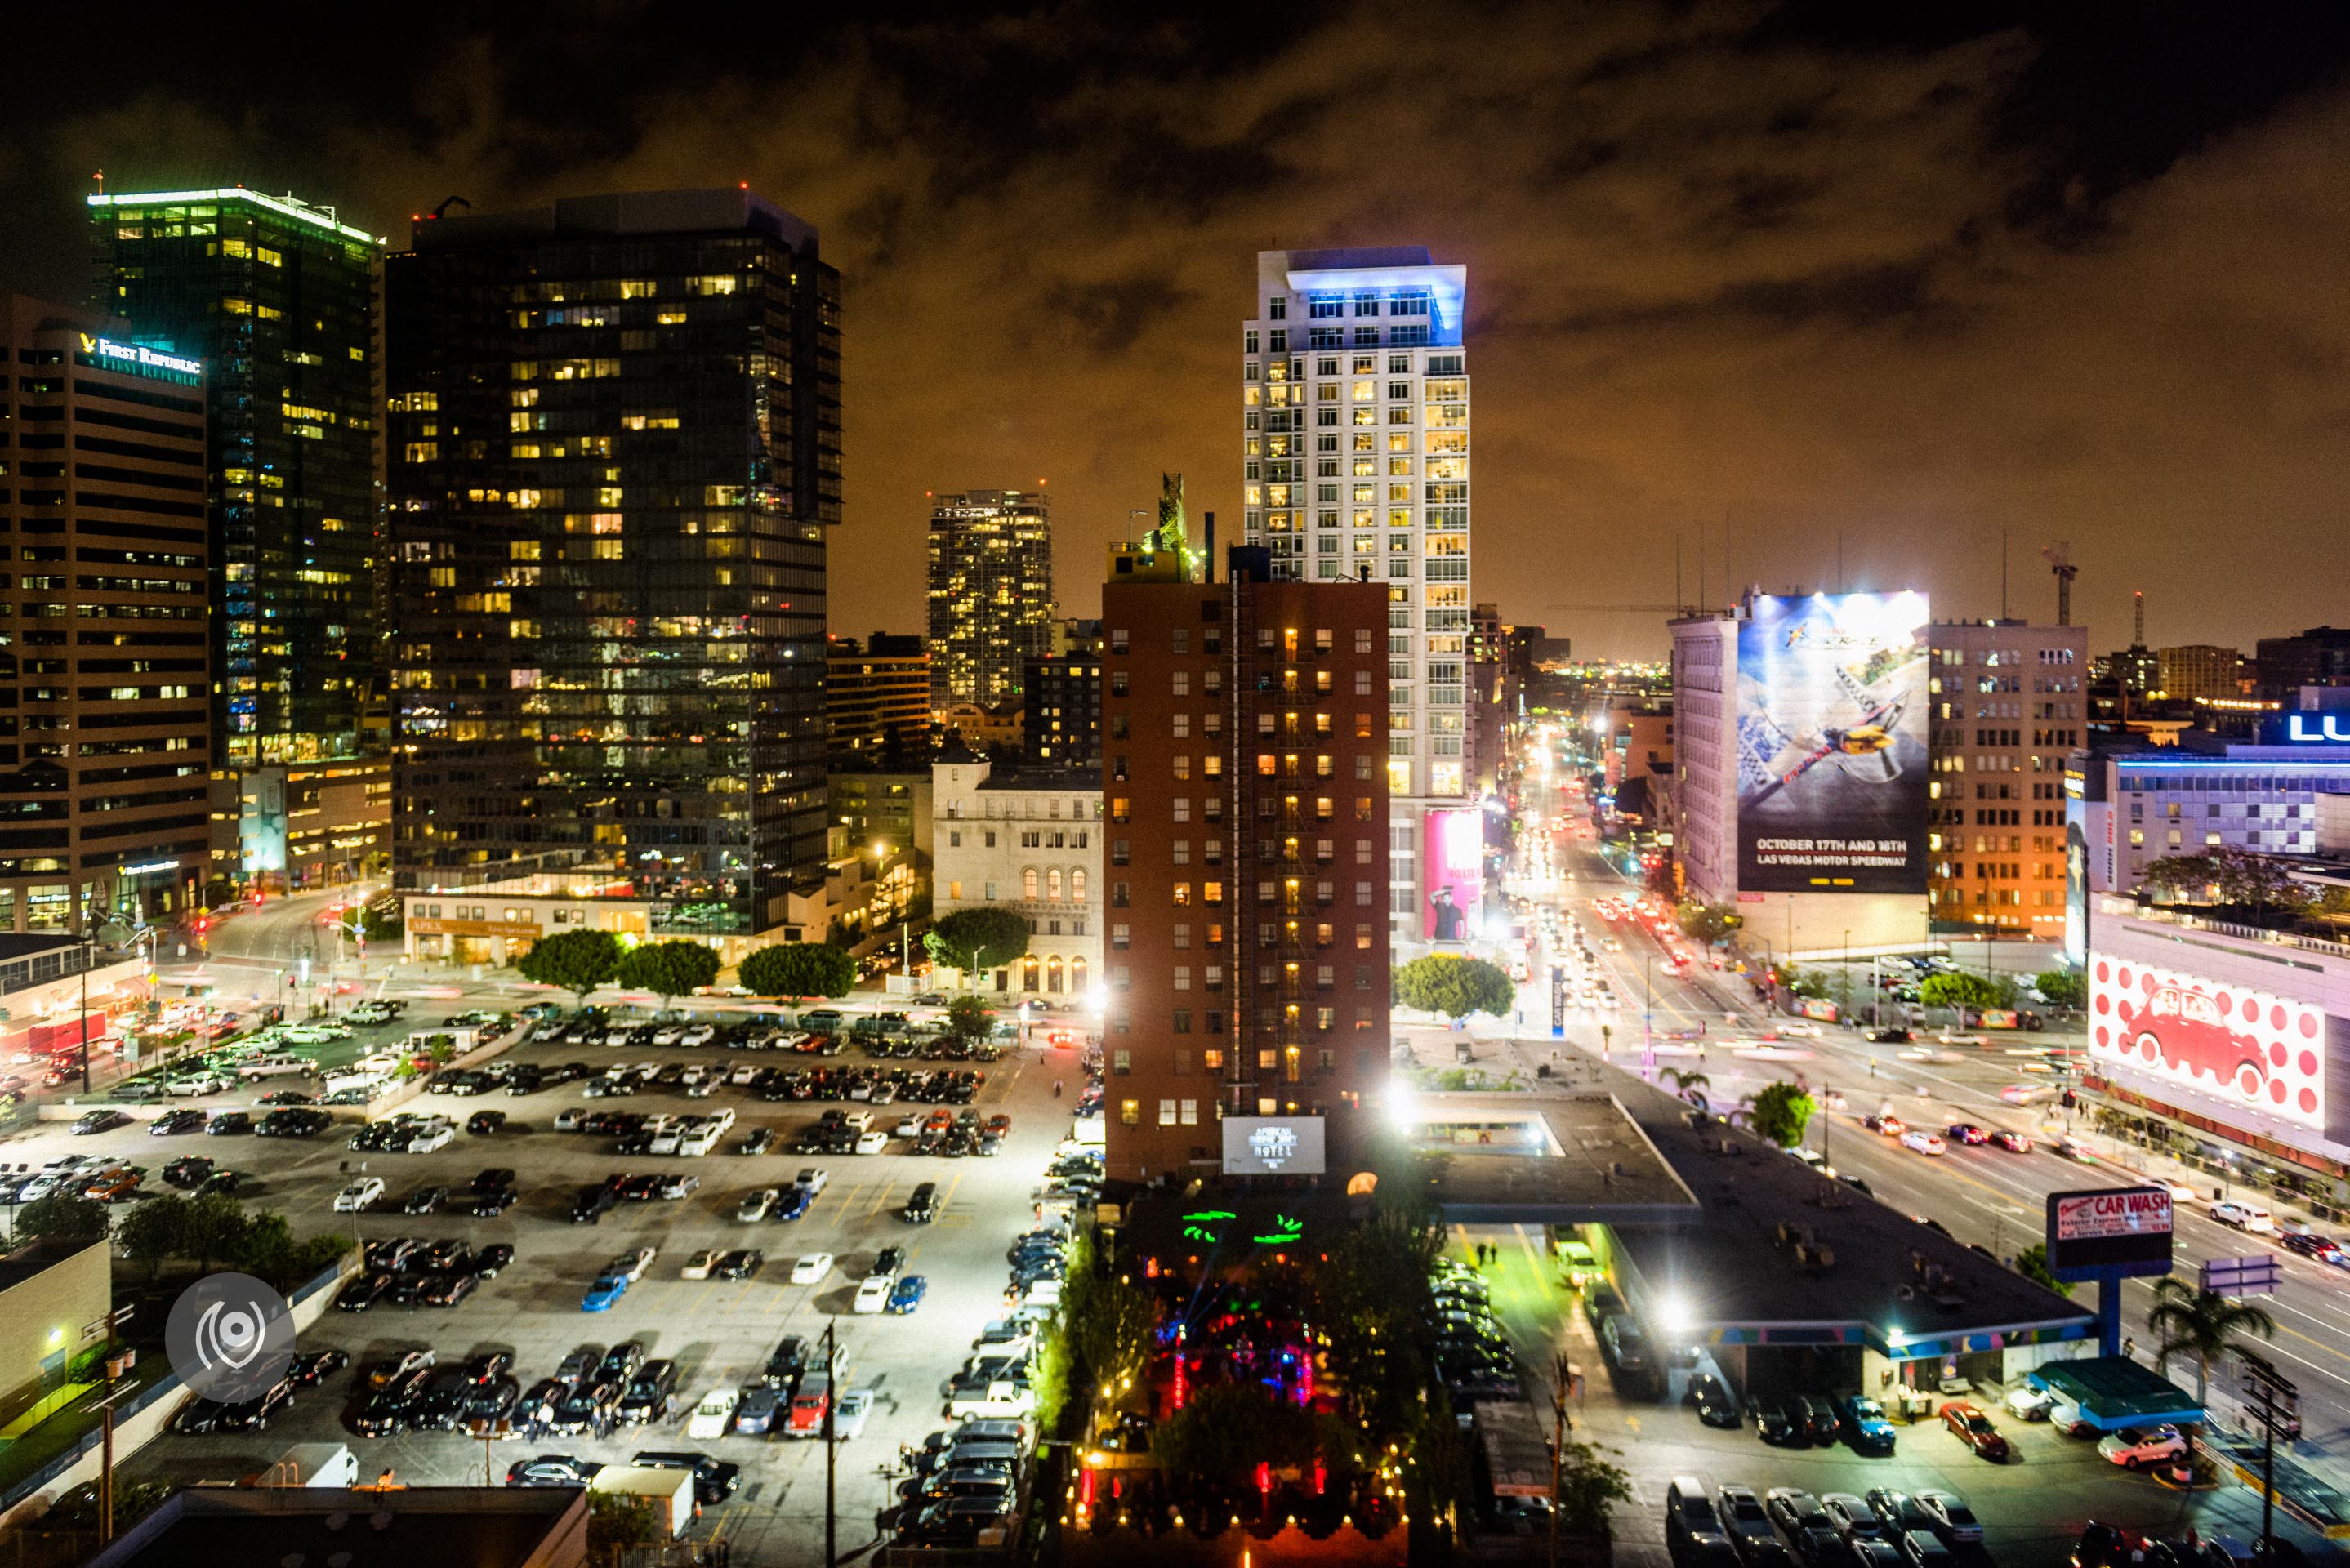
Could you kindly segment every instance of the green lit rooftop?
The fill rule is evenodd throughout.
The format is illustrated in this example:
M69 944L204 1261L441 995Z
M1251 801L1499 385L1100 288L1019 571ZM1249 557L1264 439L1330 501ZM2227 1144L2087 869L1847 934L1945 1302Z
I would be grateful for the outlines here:
M142 192L94 193L86 198L91 209L143 210L154 207L244 202L347 239L380 247L387 244L386 239L340 223L329 213L290 196L274 197L238 186L224 189Z

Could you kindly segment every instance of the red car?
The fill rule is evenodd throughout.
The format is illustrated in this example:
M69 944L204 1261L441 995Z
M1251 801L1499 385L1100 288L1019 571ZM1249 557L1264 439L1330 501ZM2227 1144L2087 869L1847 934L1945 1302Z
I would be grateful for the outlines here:
M1898 1137L1908 1130L1906 1125L1898 1116L1888 1113L1866 1115L1861 1119L1864 1127L1887 1137Z
M1942 1405L1940 1411L1944 1426L1979 1457L1996 1463L2005 1462L2010 1457L2010 1444L1977 1406L1959 1400Z
M2004 1129L1999 1129L1991 1133L1990 1143L2007 1151L2021 1153L2030 1152L2033 1147L2033 1139L2025 1135Z
M2117 1044L2147 1061L2184 1073L2191 1078L2207 1077L2251 1099L2263 1094L2269 1071L2261 1043L2230 1030L2218 1002L2201 992L2173 985L2158 986L2139 1008L2125 998L2116 1006Z
M1949 1125L1946 1129L1946 1136L1950 1141L1970 1146L1983 1145L1990 1140L1990 1134L1983 1128L1974 1124L1962 1122Z

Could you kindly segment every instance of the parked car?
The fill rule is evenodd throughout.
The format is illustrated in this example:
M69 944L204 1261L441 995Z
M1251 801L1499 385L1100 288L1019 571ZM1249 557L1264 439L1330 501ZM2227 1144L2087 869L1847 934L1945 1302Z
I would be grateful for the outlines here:
M2114 1464L2135 1469L2183 1459L2189 1450L2186 1440L2178 1427L2167 1424L2149 1428L2129 1428L2112 1432L2098 1442L2098 1453Z
M1896 1432L1877 1401L1861 1394L1844 1397L1838 1403L1839 1436L1858 1454L1892 1456L1896 1447Z
M712 1389L695 1408L687 1427L687 1437L697 1439L713 1439L724 1436L731 1427L741 1398L740 1390L731 1386Z
M1945 1428L1979 1457L1995 1463L2004 1463L2012 1456L2009 1442L1978 1407L1964 1401L1952 1401L1940 1406L1940 1415Z
M1983 1537L1982 1526L1960 1494L1939 1490L1927 1490L1916 1494L1916 1501L1928 1518L1931 1529L1945 1543L1951 1546L1979 1544Z
M915 1274L902 1276L893 1282L886 1306L887 1312L897 1314L911 1314L918 1309L927 1292L927 1280L925 1276Z
M1687 1399L1694 1407L1702 1424L1719 1428L1735 1428L1742 1424L1737 1404L1721 1380L1711 1373L1700 1373L1690 1380Z
M338 1212L363 1212L381 1199L386 1189L386 1184L380 1178L366 1177L348 1184L339 1191L333 1202L333 1211Z

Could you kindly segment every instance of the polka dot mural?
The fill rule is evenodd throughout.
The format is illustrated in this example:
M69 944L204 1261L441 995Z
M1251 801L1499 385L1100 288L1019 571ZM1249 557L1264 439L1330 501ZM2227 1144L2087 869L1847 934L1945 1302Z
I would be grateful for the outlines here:
M2120 1069L2123 1081L2136 1080L2149 1090L2163 1083L2189 1086L2207 1098L2253 1109L2314 1130L2323 1130L2324 1102L2323 1048L2324 1016L2319 1006L2179 971L2092 953L2090 963L2090 1054Z

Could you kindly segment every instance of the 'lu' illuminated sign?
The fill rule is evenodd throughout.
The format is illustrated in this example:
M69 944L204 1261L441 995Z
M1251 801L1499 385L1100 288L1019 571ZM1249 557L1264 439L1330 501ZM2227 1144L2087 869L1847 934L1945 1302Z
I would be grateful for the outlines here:
M2296 712L2289 716L2286 735L2288 742L2293 743L2324 742L2350 744L2350 716L2334 712L2314 715ZM2311 719L2317 720L2319 727L2314 731L2308 726Z
M84 332L78 336L83 353L93 358L101 368L137 374L201 376L203 368L202 359L166 353L142 345L124 344Z

